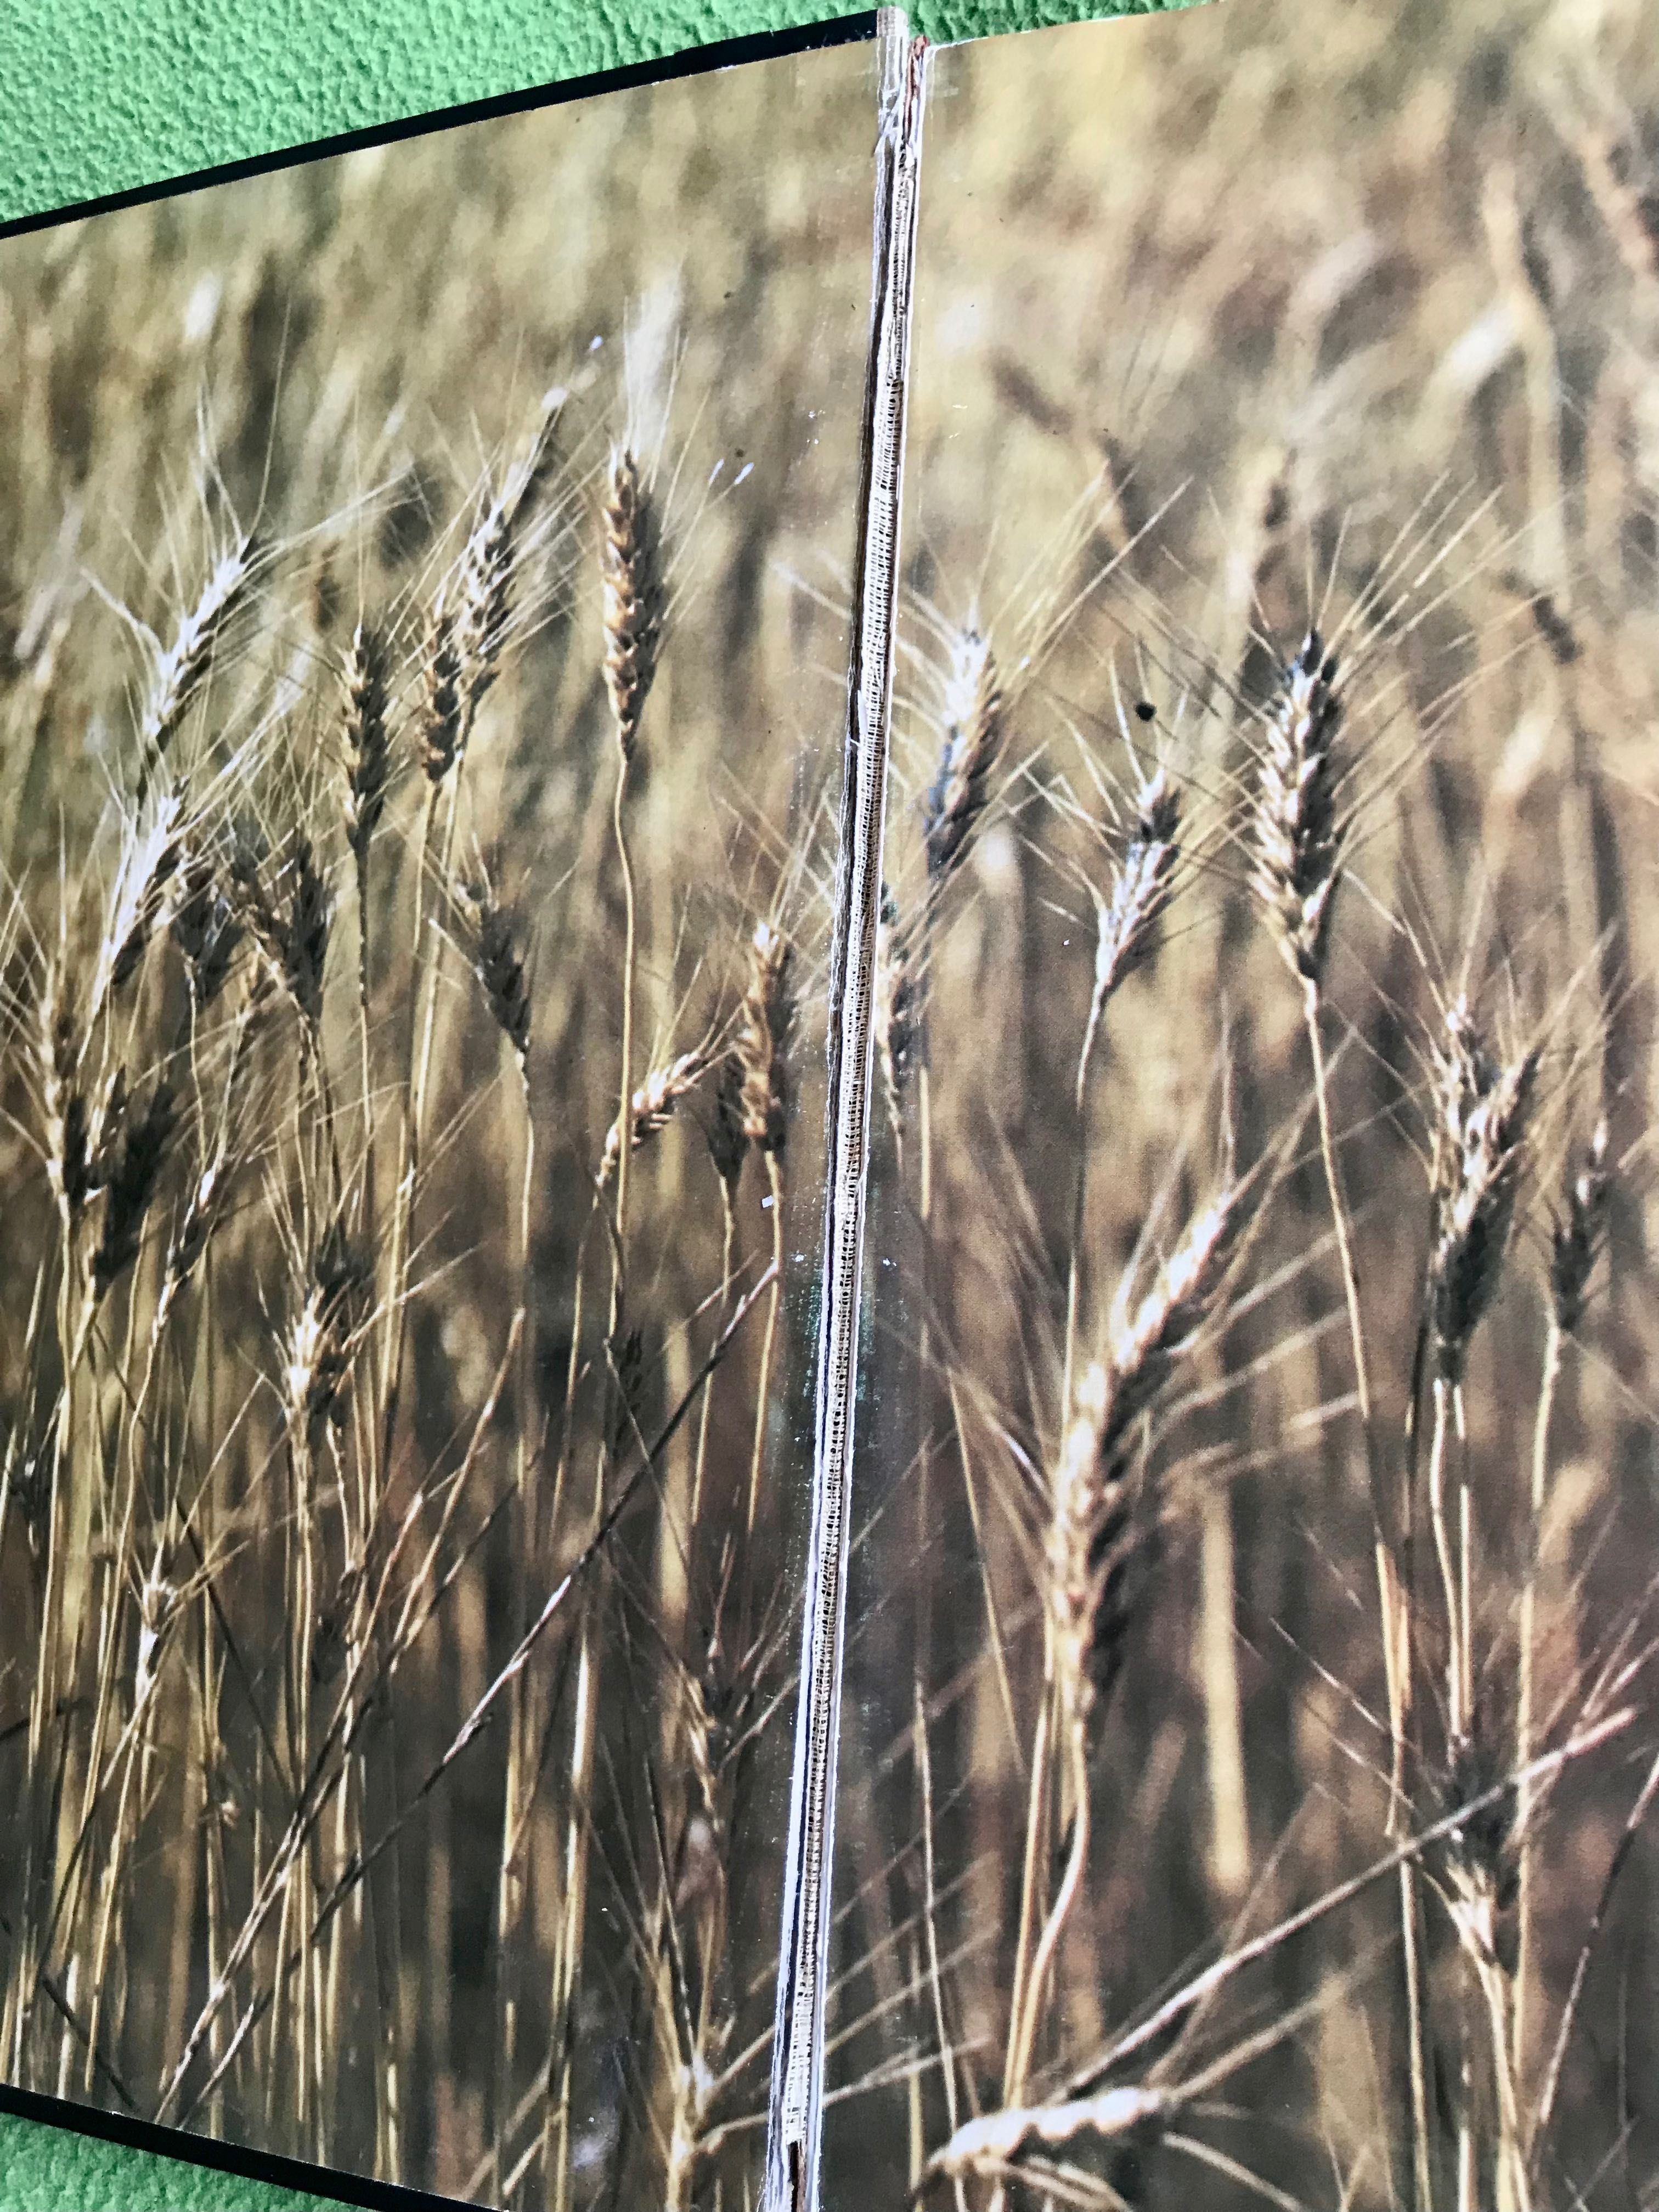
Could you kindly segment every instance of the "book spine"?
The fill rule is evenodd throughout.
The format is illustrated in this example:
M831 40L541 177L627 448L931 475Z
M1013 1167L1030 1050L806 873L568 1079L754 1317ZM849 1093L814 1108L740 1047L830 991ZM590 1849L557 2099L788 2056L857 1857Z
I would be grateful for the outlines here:
M875 949L882 877L916 222L927 46L898 10L884 9L878 21L880 95L875 166L872 333L864 404L854 613L829 1004L826 1191L816 1392L811 1531L805 1600L763 2212L814 2212L819 2200L823 2027L846 1608L846 1584L872 1068Z

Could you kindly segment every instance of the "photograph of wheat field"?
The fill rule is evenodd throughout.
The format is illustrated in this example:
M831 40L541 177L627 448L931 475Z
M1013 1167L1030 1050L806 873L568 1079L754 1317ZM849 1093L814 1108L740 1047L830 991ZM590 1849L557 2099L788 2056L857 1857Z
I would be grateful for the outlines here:
M830 2204L1627 2212L1659 2204L1659 1274L1647 1259L1659 885L1659 61L1638 0L1230 0L1163 18L946 46L931 56L915 298L827 2039ZM823 1173L824 1009L868 306L875 56L853 46L447 132L0 244L0 2076L19 2085L494 2205L749 2208L759 2200L805 1535Z
M876 62L868 40L464 125L50 228L0 245L0 2078L18 2087L491 2205L737 2203L762 2139L780 1895L822 1184L821 980L831 896L869 300Z
M1659 943L1659 62L1650 9L1619 1L1229 0L1176 16L1030 33L933 53L924 143L868 1223L869 1365L859 1436L824 2148L827 2203L953 2207L1635 2208L1659 2203L1659 1786L1653 981Z

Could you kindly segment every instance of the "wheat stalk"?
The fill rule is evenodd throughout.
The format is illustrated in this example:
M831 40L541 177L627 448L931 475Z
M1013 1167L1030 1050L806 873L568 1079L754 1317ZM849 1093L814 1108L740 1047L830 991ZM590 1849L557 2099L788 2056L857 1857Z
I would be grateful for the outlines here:
M1536 1619L1541 1543L1547 1492L1551 1428L1565 1346L1577 1334L1585 1316L1589 1290L1604 1243L1613 1188L1607 1121L1600 1119L1576 1166L1568 1172L1559 1213L1552 1228L1546 1340L1530 1462L1529 1516L1517 1635L1516 1761L1525 1769L1534 1753ZM1531 1827L1535 1809L1534 1793L1529 1785L1520 1791L1515 1811L1517 1861L1515 1877L1516 1926L1510 2066L1517 2082L1524 2078L1535 1898Z
M763 1158L768 1179L775 1275L761 1350L746 1498L745 1530L752 1537L757 1514L769 1418L771 1371L781 1291L784 1194L782 1164L788 1125L790 1038L794 1018L790 983L793 951L787 940L769 921L758 922L750 942L749 981L741 1008L733 1060L740 1077L737 1107L744 1136Z
M606 1437L618 1434L624 1403L617 1386L618 1354L623 1351L629 1164L642 1130L661 1126L692 1080L690 1069L658 1071L640 1087L645 1103L636 1110L633 1069L638 921L635 872L624 817L629 773L638 747L641 714L655 675L664 611L664 582L657 513L631 450L621 444L612 448L601 521L599 554L604 677L617 754L611 806L612 840L624 906L618 1109L600 1165L600 1196L608 1181L612 1189L611 1284L605 1342L611 1377L605 1426ZM543 2164L555 2212L565 2212L570 2191L570 2124L575 2004L587 1897L588 1820L598 1729L600 1666L596 1621L588 1607L578 1656L569 1777L570 1806L564 1853L563 1902L554 1993L556 2057L544 2137ZM591 1524L600 1522L609 1451L602 1447L596 1460Z

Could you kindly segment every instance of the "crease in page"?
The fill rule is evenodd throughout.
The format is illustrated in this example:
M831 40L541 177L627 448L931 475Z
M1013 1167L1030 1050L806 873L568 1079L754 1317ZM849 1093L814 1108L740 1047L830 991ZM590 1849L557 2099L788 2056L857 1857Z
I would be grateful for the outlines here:
M915 252L927 43L896 9L878 17L880 93L875 156L872 328L864 404L842 798L828 1001L827 1170L816 1389L812 1503L785 1873L763 2212L807 2212L819 2202L824 2007L846 1608L846 1583L872 1063L875 948L882 877Z

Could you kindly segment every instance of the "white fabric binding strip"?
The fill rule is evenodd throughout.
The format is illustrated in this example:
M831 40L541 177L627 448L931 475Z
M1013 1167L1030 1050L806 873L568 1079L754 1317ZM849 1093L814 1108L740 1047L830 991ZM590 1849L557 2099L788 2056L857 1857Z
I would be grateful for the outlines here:
M882 874L911 311L927 46L898 9L883 9L878 22L880 99L876 151L872 337L866 392L854 624L829 1003L827 1131L829 1149L817 1363L812 1510L791 1794L763 2212L816 2212L819 2196L823 2021L845 1623L849 1492L855 1401L873 1033L874 956Z

